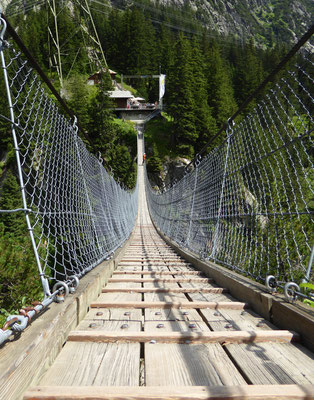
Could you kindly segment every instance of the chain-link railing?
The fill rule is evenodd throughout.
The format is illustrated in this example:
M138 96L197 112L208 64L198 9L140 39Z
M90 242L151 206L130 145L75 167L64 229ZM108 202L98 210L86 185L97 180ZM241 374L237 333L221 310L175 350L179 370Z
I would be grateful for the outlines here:
M0 210L4 212L17 212L24 211L44 291L45 299L52 299L60 289L66 292L78 283L78 279L104 260L110 258L112 253L126 241L134 226L137 214L138 194L137 186L133 191L125 191L105 169L100 161L90 153L78 135L76 123L65 118L35 70L17 51L4 40L5 21L0 19L0 50L2 70L7 91L9 115L5 116L0 110L1 117L11 124L18 172L23 202L23 210Z
M313 282L311 271L313 256L313 184L314 180L313 167L313 71L312 53L304 50L297 64L270 88L249 114L229 123L223 142L202 159L196 159L183 178L162 193L155 192L146 180L149 207L152 218L161 231L181 246L191 250L202 258L216 262L261 281L267 281L268 287L274 289L278 286L285 287L286 297L294 297L294 290L301 296L299 284ZM303 293L304 296L314 298L313 293Z

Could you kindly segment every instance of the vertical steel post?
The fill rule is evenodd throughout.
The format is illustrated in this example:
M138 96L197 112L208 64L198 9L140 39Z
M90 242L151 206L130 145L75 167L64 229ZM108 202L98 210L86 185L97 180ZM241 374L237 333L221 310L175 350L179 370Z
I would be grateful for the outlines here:
M227 142L227 149L224 168L224 172L221 191L220 196L219 208L217 218L213 242L213 246L212 251L209 257L215 259L216 252L217 248L217 243L219 231L219 223L221 215L222 209L223 198L224 194L226 178L228 160L229 156L230 142L231 135L228 135Z
M75 136L75 142L80 168L80 170L82 177L84 188L86 198L90 214L91 220L96 242L98 249L100 255L102 251L101 248L99 241L94 219L95 218L91 204L86 181L84 174L84 172L80 154L78 144L78 136L77 132L78 132L77 122L77 118L75 117L73 128Z
M198 169L199 162L198 159L195 165L195 178L193 192L191 207L190 215L190 219L188 231L186 242L188 247L189 247L190 236L192 224L192 220L194 211L195 193L196 194L197 185Z
M27 228L29 232L34 253L43 289L45 298L51 296L51 294L48 281L42 269L37 247L36 242L34 236L33 227L30 220L29 213L31 210L28 209L26 195L25 186L24 182L22 169L21 165L20 150L18 146L18 142L15 127L17 125L15 122L15 116L11 94L6 64L3 50L5 47L4 36L6 29L6 23L4 19L0 18L0 26L3 25L3 28L0 34L0 53L1 63L3 71L8 103L10 114L12 135L13 139L17 165L19 181L20 184L23 206L26 220Z

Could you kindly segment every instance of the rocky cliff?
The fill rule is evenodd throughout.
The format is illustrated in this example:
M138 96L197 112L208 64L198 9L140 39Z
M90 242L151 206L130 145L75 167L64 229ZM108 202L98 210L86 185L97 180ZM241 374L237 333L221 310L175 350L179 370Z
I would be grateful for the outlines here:
M235 35L239 38L247 38L253 36L258 43L268 46L272 45L276 41L291 43L304 34L313 22L314 4L313 0L204 0L154 0L155 4L175 6L185 9L187 5L193 9L197 18L204 25L224 35Z

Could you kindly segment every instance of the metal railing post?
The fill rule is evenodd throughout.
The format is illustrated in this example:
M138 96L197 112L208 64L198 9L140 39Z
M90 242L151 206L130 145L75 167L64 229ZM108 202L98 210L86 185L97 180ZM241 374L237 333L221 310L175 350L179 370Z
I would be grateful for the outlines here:
M90 198L89 196L88 189L85 177L79 149L78 142L78 126L76 125L77 121L77 119L75 116L73 127L74 132L75 136L75 142L80 168L80 170L82 177L84 188L86 198L90 214L92 226L92 228L94 232L96 242L99 253L101 254L101 247L99 241L95 223L94 219L95 217L91 204Z
M194 211L194 205L196 192L197 188L197 184L198 170L199 160L195 165L195 176L193 192L192 200L191 204L190 217L189 227L188 230L186 242L187 246L189 247L190 236L192 224L193 217Z
M227 148L225 162L224 168L224 172L221 190L220 195L219 207L218 212L217 219L214 236L213 240L213 244L212 251L209 257L209 258L213 258L215 261L215 257L217 248L217 243L219 232L219 224L221 216L223 200L226 178L228 161L229 157L230 141L231 135L228 135L227 142ZM228 134L228 129L227 132Z
M33 227L30 220L29 213L31 210L28 209L25 187L22 170L21 164L20 151L18 143L17 138L15 127L15 116L11 94L5 59L3 50L5 47L4 35L6 30L6 23L4 19L0 18L1 25L3 23L3 28L0 34L0 53L1 63L3 71L6 90L10 115L11 125L11 129L16 157L17 167L21 193L27 228L29 232L37 266L39 273L44 293L45 298L51 296L48 280L45 275L42 269L41 263L36 243L34 236Z

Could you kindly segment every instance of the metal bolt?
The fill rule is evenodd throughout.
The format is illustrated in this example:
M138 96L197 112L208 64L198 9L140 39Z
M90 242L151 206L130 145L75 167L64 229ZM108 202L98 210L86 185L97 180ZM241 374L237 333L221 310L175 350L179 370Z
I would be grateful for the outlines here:
M161 313L162 312L159 311L155 312L155 315L161 315Z
M102 316L103 314L103 312L98 312L97 311L96 316Z
M197 327L195 323L191 323L193 324L189 324L189 328L191 329L195 329Z
M259 321L256 326L259 327L264 327L266 325L266 321L262 321L264 320L260 321Z
M214 312L214 316L219 316L222 315L218 312Z
M128 316L132 313L128 312L125 312L124 315L126 316Z
M190 314L186 311L185 311L181 314L186 315Z
M230 324L226 324L225 327L226 328L231 329L229 328L233 328L233 325L229 323Z
M97 326L96 323L90 323L89 326L91 328L95 328Z
M152 340L148 343L152 344L156 344L157 343L156 340Z
M247 315L247 312L246 311L242 311L241 314L241 315L245 316L243 315Z
M126 329L130 326L126 323L121 325L121 329Z
M163 328L164 326L165 325L161 323L157 325L157 328Z

